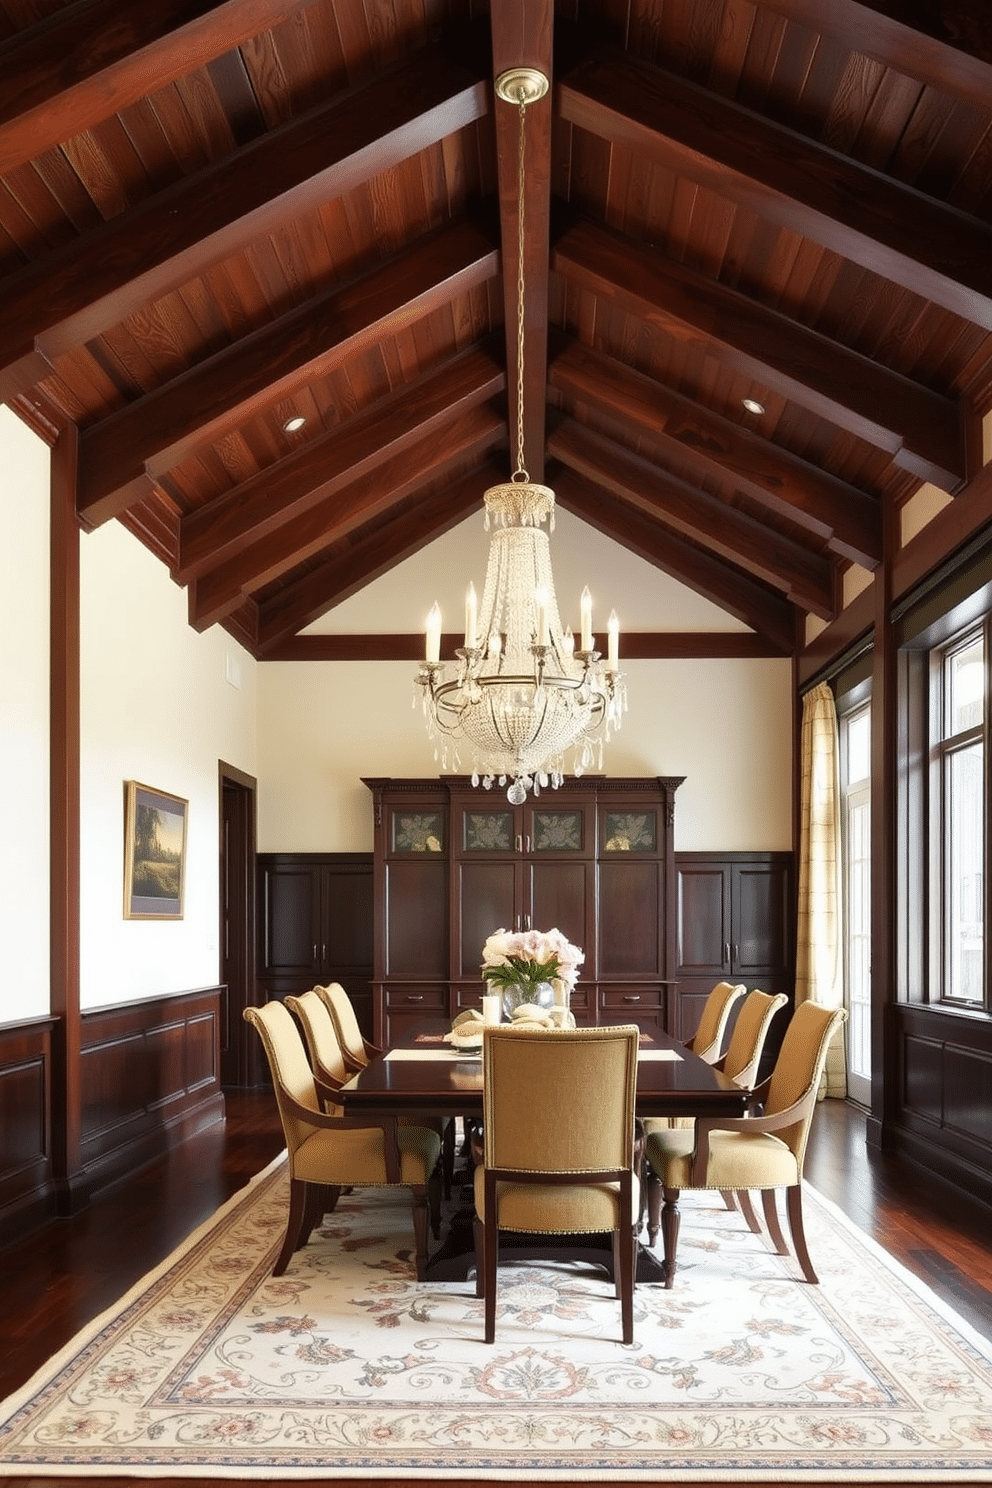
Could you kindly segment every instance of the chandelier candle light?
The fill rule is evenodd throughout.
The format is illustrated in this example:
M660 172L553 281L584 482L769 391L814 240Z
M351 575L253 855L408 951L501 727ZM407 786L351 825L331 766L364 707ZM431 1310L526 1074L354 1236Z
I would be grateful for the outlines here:
M517 311L517 466L510 480L485 491L485 529L492 532L481 611L474 584L469 585L465 608L465 639L454 664L440 663L441 614L436 602L427 618L425 658L417 678L430 740L440 740L434 754L444 768L461 769L463 744L470 753L473 785L508 785L507 799L516 806L548 784L557 788L563 781L566 751L573 751L573 773L578 777L595 763L602 769L602 750L626 709L626 694L618 664L619 624L615 611L609 616L607 658L604 666L592 631L592 599L586 587L580 601L580 648L576 650L571 629L562 627L555 595L548 533L554 529L555 494L549 487L529 482L523 449L524 305L524 151L526 107L547 93L548 79L533 69L519 67L501 75L495 84L498 97L519 107Z

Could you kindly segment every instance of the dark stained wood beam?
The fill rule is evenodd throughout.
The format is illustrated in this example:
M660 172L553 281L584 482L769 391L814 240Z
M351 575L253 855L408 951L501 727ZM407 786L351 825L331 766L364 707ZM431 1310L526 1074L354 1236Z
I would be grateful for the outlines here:
M244 595L255 595L264 585L298 567L371 520L387 512L400 501L452 471L458 472L505 446L506 420L486 405L469 410L452 421L441 438L436 434L387 461L369 475L334 493L330 498L283 523L276 532L238 551L235 556L194 578L189 589L189 620L200 631L235 609Z
M992 94L992 32L986 0L919 0L912 4L902 0L820 0L763 0L763 7L795 21L907 76L952 93L986 111Z
M673 448L683 460L688 456L701 474L716 473L816 535L839 555L873 570L881 558L881 515L877 500L741 427L677 396L648 377L573 340L555 358L550 369L550 384L576 402L583 402L618 420L655 442L660 449Z
M245 547L276 532L282 524L430 436L444 437L445 428L455 417L505 390L505 372L490 344L461 353L433 371L400 386L366 408L181 520L180 556L175 577L182 583L207 567L216 567Z
M4 80L0 113L0 176L45 152L306 8L315 0L156 0L152 3L122 5L119 0L76 0L0 44L0 75Z
M953 493L967 476L962 412L956 403L892 371L728 287L719 284L614 231L580 219L566 228L553 246L552 266L570 281L608 299L679 340L693 340L728 365L888 453L900 467Z
M312 211L315 203L340 196L480 117L488 107L486 86L440 49L433 49L258 139L0 281L0 400L59 356L92 338L280 226L296 212Z
M992 225L938 201L882 173L677 76L607 48L599 48L568 73L558 85L562 118L600 137L676 168L727 199L820 244L986 329L992 329Z
M659 518L668 526L783 591L792 602L828 621L835 613L833 569L829 560L716 497L655 466L650 461L567 418L550 433L547 453L644 514Z
M369 529L360 529L333 546L324 564L260 601L257 646L262 656L332 609L451 529L474 510L481 511L484 489L506 479L505 470L490 463L405 504L406 509L390 515Z
M290 637L274 645L258 658L262 662L279 661L420 661L424 651L424 635L417 633L310 634ZM625 632L622 637L622 660L721 659L745 659L781 657L781 649L752 632ZM465 640L460 633L443 633L441 639L442 655L451 655Z
M558 503L607 536L748 625L785 656L791 654L795 646L799 613L790 603L746 575L740 569L696 547L630 506L605 497L603 491L568 469L556 469L553 477Z
M499 257L491 238L477 225L464 220L426 235L410 248L354 280L294 309L272 324L255 331L85 431L82 437L78 512L84 525L92 528L118 514L150 492L155 479L210 437L217 438L239 423L342 364L351 353L494 277Z
M533 481L543 481L547 347L552 111L552 89L542 99L525 107L525 201L523 243L524 308L523 357L523 463ZM518 457L518 275L519 255L518 170L520 135L520 108L496 97L494 107L502 248L503 285L506 333L511 461L516 465ZM536 68L552 83L553 0L491 0L490 13L494 80L510 68L525 66Z

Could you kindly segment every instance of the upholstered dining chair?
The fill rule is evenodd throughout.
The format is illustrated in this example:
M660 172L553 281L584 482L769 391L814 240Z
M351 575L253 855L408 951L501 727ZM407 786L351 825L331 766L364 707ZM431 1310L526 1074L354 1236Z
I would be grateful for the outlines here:
M633 1025L551 1030L494 1025L485 1029L483 1040L483 1162L474 1172L477 1294L485 1298L485 1342L494 1342L500 1230L550 1236L613 1232L615 1290L621 1302L623 1342L633 1342L633 1292L639 1185L634 1169L634 1108L639 1030Z
M349 1074L358 1072L367 1066L371 1059L382 1052L377 1046L366 1040L362 1034L352 1001L342 985L336 982L312 989L324 1002L331 1017ZM444 1196L449 1199L452 1191L455 1156L455 1128L453 1119L426 1117L420 1118L397 1118L402 1126L412 1120L437 1132L442 1140L442 1176Z
M333 1114L342 1114L343 1108L335 1098L337 1090L350 1078L351 1072L345 1060L328 1006L315 989L297 996L288 994L283 1000L296 1019L302 1031L313 1075L326 1110Z
M714 986L706 1000L697 1030L689 1044L692 1051L708 1063L713 1064L722 1056L724 1036L731 1012L737 1001L746 994L747 989L744 984L732 984L722 981Z
M649 1240L654 1245L660 1224L663 1236L666 1288L673 1285L679 1224L678 1198L684 1189L716 1189L724 1193L760 1189L767 1226L778 1253L788 1254L778 1217L774 1192L784 1188L794 1251L806 1281L818 1283L805 1239L802 1215L801 1188L805 1151L828 1045L848 1014L842 1009L830 1010L808 1000L795 1009L770 1078L753 1092L765 1111L762 1116L696 1118L693 1130L675 1128L654 1130L646 1137L645 1154L654 1175L648 1190Z
M291 1013L281 1002L273 1001L262 1006L245 1008L243 1017L257 1030L267 1057L288 1152L290 1176L290 1204L285 1238L272 1275L283 1275L294 1252L304 1246L322 1213L332 1211L342 1188L404 1186L411 1190L417 1278L426 1278L429 1189L435 1215L439 1212L439 1184L435 1177L441 1145L437 1134L423 1127L399 1127L392 1119L368 1120L328 1114L323 1110L302 1038Z

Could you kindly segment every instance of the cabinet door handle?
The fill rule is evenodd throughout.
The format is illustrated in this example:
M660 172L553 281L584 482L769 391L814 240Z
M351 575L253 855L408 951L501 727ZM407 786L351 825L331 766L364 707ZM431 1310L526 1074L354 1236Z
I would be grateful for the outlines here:
M318 958L317 953L318 948L316 943L313 943L312 954L313 962L316 964Z
M725 958L725 962L729 965L731 961L731 944L727 941L724 946Z
M625 994L622 999L626 1003L635 1003L641 1000L641 994Z
M515 849L518 853L522 851L522 844L523 840L521 834L516 834L514 839L515 843Z
M526 914L523 918L524 918L524 927L525 931L530 931L531 927L531 918L530 914Z
M326 963L327 959L326 943L321 945L321 959L323 963Z
M423 994L407 994L405 1000L408 1003L419 1003L423 1001Z
M529 854L531 850L531 841L530 836L528 833L525 837L525 852Z

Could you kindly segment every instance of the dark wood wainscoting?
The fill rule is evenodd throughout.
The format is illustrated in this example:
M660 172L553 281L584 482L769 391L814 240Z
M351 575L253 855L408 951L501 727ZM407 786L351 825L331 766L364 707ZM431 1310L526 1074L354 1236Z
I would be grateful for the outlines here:
M47 1018L0 1028L0 1247L7 1244L51 1217L55 1207L51 1143L51 1114L52 1042L55 1019Z
M992 1024L987 1020L940 1009L900 1004L891 1008L895 1078L892 1082L882 1143L987 1203L992 1205Z
M224 1101L220 1089L220 1013L222 988L213 988L85 1012L82 1019L81 1082L82 1184L90 1192L128 1173L200 1130L224 1119Z

